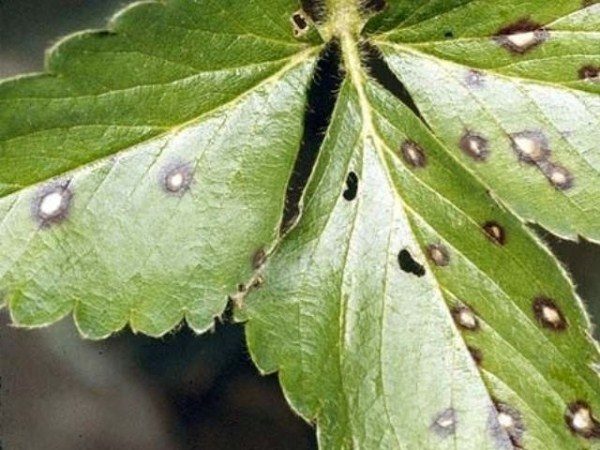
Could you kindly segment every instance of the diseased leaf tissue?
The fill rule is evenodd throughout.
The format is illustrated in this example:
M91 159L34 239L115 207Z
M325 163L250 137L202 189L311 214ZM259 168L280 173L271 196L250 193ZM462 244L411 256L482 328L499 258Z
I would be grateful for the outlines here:
M590 336L590 323L566 273L527 224L536 223L562 238L600 240L600 4L594 1L402 0L168 0L136 3L117 14L105 30L79 33L60 42L47 54L47 72L3 81L0 91L0 292L15 324L25 327L45 326L71 313L83 336L99 340L125 327L157 337L170 331L183 319L198 333L209 329L232 297L237 319L245 321L251 356L263 372L278 371L287 398L296 412L316 424L321 448L600 449L600 388L598 347ZM323 78L337 79L336 103L324 135L302 136L308 93ZM292 226L282 221L302 139L321 144ZM341 73L323 73L321 62L333 54L341 59ZM382 67L403 92L392 89L375 67Z

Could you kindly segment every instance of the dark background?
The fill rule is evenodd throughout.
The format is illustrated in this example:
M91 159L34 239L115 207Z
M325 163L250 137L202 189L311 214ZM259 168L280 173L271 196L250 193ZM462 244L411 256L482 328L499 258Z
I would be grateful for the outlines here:
M76 334L70 317L58 325L43 330L27 331L11 329L5 312L0 314L0 450L159 449L315 449L314 430L293 414L286 404L275 376L261 377L252 365L243 341L243 328L235 325L218 325L214 333L198 337L185 329L157 341L125 332L99 343L81 340ZM42 69L44 50L59 38L70 32L92 27L101 27L112 12L128 2L111 0L0 0L0 78ZM592 244L560 242L542 233L574 276L579 291L594 316L600 319L600 247ZM313 117L318 122L323 118Z

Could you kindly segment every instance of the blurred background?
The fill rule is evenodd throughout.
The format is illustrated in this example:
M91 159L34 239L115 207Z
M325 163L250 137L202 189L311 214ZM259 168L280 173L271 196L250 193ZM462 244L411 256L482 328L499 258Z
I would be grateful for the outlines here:
M253 366L244 344L242 326L227 324L218 325L214 332L199 337L184 329L158 340L133 335L127 331L100 343L84 341L76 334L70 317L59 324L44 330L27 331L11 329L5 312L0 312L0 450L94 450L117 449L139 450L204 449L316 449L313 429L291 412L284 399L275 376L261 377ZM127 1L105 0L0 0L0 78L42 69L44 50L59 38L71 32L92 27L101 27L116 9L125 5ZM600 323L600 246L590 244L562 242L540 232L553 248L575 279L579 293L586 301L596 323Z

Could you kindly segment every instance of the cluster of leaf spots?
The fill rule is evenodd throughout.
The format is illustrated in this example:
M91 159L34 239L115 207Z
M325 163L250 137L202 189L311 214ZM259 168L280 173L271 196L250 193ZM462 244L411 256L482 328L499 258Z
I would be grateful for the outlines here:
M25 326L47 325L75 309L76 321L85 335L99 339L127 325L159 337L185 318L197 332L208 329L230 294L239 320L247 320L249 348L261 371L278 371L288 398L302 416L318 423L320 444L329 448L447 448L545 448L556 440L569 448L590 447L600 435L600 424L593 410L598 407L599 379L590 366L598 357L598 348L590 342L587 317L562 269L523 222L534 221L565 237L581 235L600 241L597 140L598 129L600 63L597 52L600 5L560 2L324 0L231 0L225 9L221 0L173 0L136 5L118 16L110 30L79 35L62 43L49 57L49 74L0 83L0 101L13 110L0 115L0 192L0 251L7 255L0 272L14 321ZM303 210L291 230L280 223L302 136L302 114L316 59L323 46L317 32L340 43L345 76L324 142L298 208ZM393 96L371 77L360 56L369 45L409 92ZM109 75L126 64L121 78ZM112 70L98 70L109 60Z

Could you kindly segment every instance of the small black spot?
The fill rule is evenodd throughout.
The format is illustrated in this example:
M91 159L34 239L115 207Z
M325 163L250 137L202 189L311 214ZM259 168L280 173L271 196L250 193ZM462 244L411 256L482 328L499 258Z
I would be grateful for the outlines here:
M574 177L569 170L562 166L546 161L541 161L538 165L543 174L545 175L548 180L556 189L561 190L567 190L573 187L574 183Z
M577 401L568 405L565 415L565 422L572 432L587 439L596 438L600 438L600 424L596 418L593 415L592 409L588 403L583 401Z
M480 88L484 86L485 82L485 77L483 73L475 69L471 69L467 71L465 78L466 85L470 88Z
M489 155L489 141L479 134L468 130L466 130L460 140L459 145L460 147L466 155L477 161L485 161Z
M189 190L193 181L194 170L191 164L187 163L170 164L161 171L160 180L161 184L166 192L169 194L180 196Z
M31 208L32 214L42 227L49 227L61 223L67 219L73 198L73 193L70 186L71 182L69 179L68 181L57 182L43 187L39 190L33 200Z
M252 259L252 266L255 270L258 269L266 262L267 254L264 248L260 247L262 248L259 249L253 254Z
M452 39L454 38L454 34L452 30L448 30L444 32L444 37L447 39Z
M566 329L568 325L563 313L557 305L555 301L547 297L539 296L534 299L532 306L534 314L538 322L545 328L555 331L562 331Z
M346 182L346 188L344 192L343 191L343 196L347 201L351 201L355 199L358 191L358 176L354 172L350 172L347 177Z
M457 326L465 330L471 331L475 331L479 329L480 325L478 320L474 312L470 307L464 305L453 307L450 311L452 316Z
M548 39L548 33L546 29L544 29L542 24L532 21L528 18L523 18L516 22L506 26L497 31L494 38L498 43L508 50L514 53L523 54L539 45ZM523 34L526 33L532 33L531 39L523 41L523 43L516 42L511 36Z
M473 360L477 366L481 366L483 362L483 354L481 350L475 347L469 346L467 346L467 350L468 350Z
M409 251L405 249L400 251L398 256L398 260L401 270L407 273L411 273L419 277L424 276L426 272L424 266L416 262Z
M367 13L377 13L381 12L385 9L387 8L387 4L386 0L363 0L362 7L363 11Z
M452 408L448 408L440 413L434 418L430 427L430 430L437 434L440 438L444 439L454 434L456 430L457 415L455 410Z
M495 401L494 404L496 412L495 422L497 427L498 427L506 433L514 447L518 448L522 448L522 440L525 428L521 413L513 407L507 404L501 402Z
M308 23L306 19L302 14L297 12L298 13L293 14L292 19L294 23L299 30L304 30L308 27Z
M587 65L580 68L578 74L580 79L593 81L600 82L600 66Z
M295 37L300 37L308 32L309 26L309 21L308 23L309 18L303 10L296 11L291 17L291 22L293 26L293 33Z
M403 142L401 146L401 151L403 158L407 164L413 167L420 168L425 167L427 163L427 158L423 148L415 142L411 140L408 140Z
M505 245L506 241L506 234L504 228L495 221L488 221L483 225L483 229L488 237L495 243L499 245Z
M447 249L443 245L437 244L433 244L428 246L427 253L430 260L434 262L437 266L444 267L449 265L450 259Z
M550 146L547 137L540 131L528 130L522 132L511 134L512 148L517 155L520 161L530 164L536 165L548 159L551 154Z

